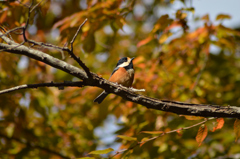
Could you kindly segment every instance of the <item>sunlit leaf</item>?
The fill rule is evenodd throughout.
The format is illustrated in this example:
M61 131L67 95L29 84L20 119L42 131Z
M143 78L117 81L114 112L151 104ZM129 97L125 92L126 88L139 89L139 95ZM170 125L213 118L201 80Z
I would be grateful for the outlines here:
M183 116L188 120L199 120L204 119L204 117L196 116L192 116L184 115L180 115Z
M122 135L117 135L117 137L128 141L137 141L137 138L133 137L126 136Z
M12 137L12 136L14 132L14 127L15 127L14 123L10 123L6 128L5 131L6 129L7 135L8 137Z
M106 148L108 149L100 150L92 151L88 154L93 154L97 155L102 154L106 154L115 150L111 148Z
M163 34L159 39L159 43L161 44L165 42L168 38L168 35L167 34Z
M222 20L227 19L231 19L231 16L226 14L219 14L216 18L216 20Z
M162 131L141 131L141 133L150 134L154 135L159 134L165 133Z

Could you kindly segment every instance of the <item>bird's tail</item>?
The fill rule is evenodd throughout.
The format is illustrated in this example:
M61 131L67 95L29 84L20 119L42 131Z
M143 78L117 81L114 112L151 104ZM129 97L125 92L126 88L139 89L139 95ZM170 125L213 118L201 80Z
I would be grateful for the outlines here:
M98 96L98 97L94 99L94 102L97 102L99 104L107 97L108 93L104 91Z

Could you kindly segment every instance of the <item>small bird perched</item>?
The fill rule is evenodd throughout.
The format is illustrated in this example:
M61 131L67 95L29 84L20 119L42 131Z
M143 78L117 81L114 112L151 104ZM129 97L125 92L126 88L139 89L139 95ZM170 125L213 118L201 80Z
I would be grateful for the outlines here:
M117 83L126 87L131 87L132 84L134 79L134 73L133 64L132 62L134 58L124 57L118 61L118 62L115 69L113 71L109 79L109 81L116 83ZM108 93L105 91L104 91L93 101L96 102L99 104L104 100L109 93Z

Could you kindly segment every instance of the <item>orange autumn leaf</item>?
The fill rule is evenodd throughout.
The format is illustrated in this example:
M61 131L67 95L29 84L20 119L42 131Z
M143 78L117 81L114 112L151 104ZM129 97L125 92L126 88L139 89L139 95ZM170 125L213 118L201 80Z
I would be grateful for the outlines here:
M196 116L182 115L180 116L184 116L187 120L200 120L204 118L205 117Z
M175 21L165 29L164 32L167 32L172 29L177 27L181 27L181 23L179 21Z
M139 47L146 44L150 42L153 38L154 37L151 36L147 37L148 38L141 40L139 43L138 41L137 47Z
M207 126L204 124L205 125L201 125L199 128L196 138L196 140L199 144L199 147L201 145L203 141L206 137L208 132Z
M216 118L217 124L213 129L212 132L216 131L217 129L221 129L223 127L224 123L224 119L222 118L218 118L217 120Z
M234 123L234 131L236 136L236 140L234 141L238 141L237 140L240 136L240 119L236 119Z

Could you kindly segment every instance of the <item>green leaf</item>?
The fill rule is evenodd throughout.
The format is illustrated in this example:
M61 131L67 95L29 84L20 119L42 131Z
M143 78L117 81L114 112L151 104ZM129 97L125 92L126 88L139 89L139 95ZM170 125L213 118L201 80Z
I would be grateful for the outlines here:
M125 140L130 141L137 141L137 138L133 137L126 136L122 135L117 135L117 137L118 137Z
M140 133L151 134L153 135L165 133L162 131L143 131Z
M92 151L88 154L106 154L115 150L111 148L106 148L108 149L100 150Z
M80 158L76 158L79 159L96 159L93 157L82 157Z

